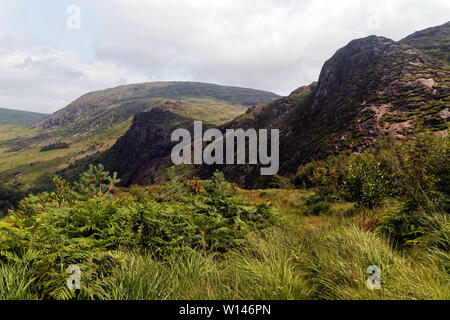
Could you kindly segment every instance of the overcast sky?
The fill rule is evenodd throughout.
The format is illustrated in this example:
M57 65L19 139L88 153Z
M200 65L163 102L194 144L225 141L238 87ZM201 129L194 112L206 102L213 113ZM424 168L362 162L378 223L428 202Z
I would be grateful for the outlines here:
M125 84L161 80L181 80L198 81L263 89L285 96L298 87L317 80L322 65L338 49L353 39L375 34L399 40L415 31L445 23L450 19L450 1L446 0L250 0L72 0L0 0L0 107L50 113L63 107L84 93ZM80 9L80 20L77 19L77 10L67 10L73 4Z

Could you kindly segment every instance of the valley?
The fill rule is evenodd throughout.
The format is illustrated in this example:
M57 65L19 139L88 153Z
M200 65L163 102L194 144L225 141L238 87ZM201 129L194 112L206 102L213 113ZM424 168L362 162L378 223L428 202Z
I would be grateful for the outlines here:
M301 86L284 97L266 91L194 82L153 82L129 85L87 93L52 115L21 114L14 120L5 116L0 123L0 299L57 300L141 300L202 299L254 300L450 300L450 138L448 134L450 111L450 67L449 63L450 21L442 25L416 32L399 41L373 35L353 40L338 50L324 64L317 82ZM170 138L175 129L184 129L186 136L195 136L195 121L202 121L203 130L218 129L218 136L230 129L279 131L279 170L277 175L261 176L262 163L199 163L174 165L170 155L177 143ZM67 266L78 266L82 276L81 287L76 290L67 285ZM187 145L195 151L207 145L204 140L202 145Z

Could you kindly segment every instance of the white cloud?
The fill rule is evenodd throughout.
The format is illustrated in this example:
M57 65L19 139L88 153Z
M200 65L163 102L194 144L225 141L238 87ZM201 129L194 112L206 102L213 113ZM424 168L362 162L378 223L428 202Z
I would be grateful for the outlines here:
M449 1L436 1L431 5L422 1L399 0L393 1L384 0L376 1L348 0L339 1L329 0L302 1L238 0L216 1L205 0L191 1L178 1L156 0L146 2L135 0L124 1L114 0L101 40L94 44L98 59L118 61L130 68L135 68L162 78L185 77L194 80L255 87L286 94L297 87L317 79L321 66L335 51L353 39L373 34L384 35L397 40L413 31L445 22L450 10ZM380 16L376 17L378 25L372 23L374 12Z
M149 81L147 76L137 73L133 73L125 68L109 63L81 58L79 55L69 52L60 51L52 47L11 36L0 36L0 41L3 45L0 49L0 107L7 107L39 112L50 113L66 105L86 92L130 82L128 78L132 80Z

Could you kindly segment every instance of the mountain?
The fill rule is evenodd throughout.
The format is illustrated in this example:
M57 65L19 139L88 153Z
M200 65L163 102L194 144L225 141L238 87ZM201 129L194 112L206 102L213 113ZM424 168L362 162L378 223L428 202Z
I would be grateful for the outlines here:
M147 109L161 99L183 100L196 102L200 99L212 100L238 106L250 106L269 102L279 97L278 95L265 91L235 87L223 86L213 84L193 82L151 82L147 83L120 86L115 88L88 93L79 98L63 109L55 113L39 123L37 127L43 128L68 127L78 130L114 124Z
M450 21L442 25L426 29L421 31L416 32L400 41L400 43L406 44L414 47L420 50L432 58L441 62L445 64L450 65Z
M382 37L371 36L366 38L355 40L336 52L334 56L324 64L317 84L293 92L289 97L278 100L263 108L255 108L251 113L240 116L226 127L233 127L280 128L280 174L287 175L295 173L299 167L310 161L324 158L344 151L361 153L383 135L393 135L400 139L417 130L429 129L442 134L448 130L450 98L450 71L449 67L414 47ZM235 180L241 181L243 185L252 186L266 183L258 174L259 170L251 171L235 166L223 169Z
M220 126L221 129L233 128L280 129L280 175L290 176L307 162L343 152L363 152L383 135L393 135L400 140L414 131L429 129L443 135L448 131L448 120L450 116L450 68L442 60L448 52L445 37L450 38L448 24L419 32L398 42L383 37L371 36L353 41L336 52L323 66L318 82L297 89L288 96L263 105L253 107L232 121ZM139 159L139 152L130 157L131 150L139 150L142 141L133 144L133 137L137 132L150 132L158 129L152 122L144 123L136 119L130 131L112 147L109 153L121 174L125 174L127 183L149 184L156 179L159 164L168 163L171 148L167 148L170 130L162 131L157 141L167 147L160 150L155 162L147 152L141 153L146 159ZM206 176L216 169L221 169L231 179L246 187L266 186L269 181L267 177L261 177L257 166L236 166L207 166L196 168L198 174ZM131 171L126 169L128 163L139 163ZM151 148L152 144L151 138L144 143ZM433 48L422 44L433 43Z
M47 114L39 113L24 111L14 110L10 109L0 108L0 124L27 124L39 121L43 119L49 115Z
M65 168L74 162L109 148L130 128L134 116L142 112L150 111L154 108L169 110L175 114L192 120L202 120L209 125L220 125L233 119L247 110L249 106L267 103L280 97L276 94L259 90L192 82L153 82L149 83L127 85L85 94L62 109L36 123L30 128L17 127L14 131L9 130L0 131L0 182L10 181L17 178L27 186L41 176L47 176L51 173ZM64 149L55 149L59 145L70 146ZM40 152L43 148L50 151ZM42 185L43 181L36 184Z

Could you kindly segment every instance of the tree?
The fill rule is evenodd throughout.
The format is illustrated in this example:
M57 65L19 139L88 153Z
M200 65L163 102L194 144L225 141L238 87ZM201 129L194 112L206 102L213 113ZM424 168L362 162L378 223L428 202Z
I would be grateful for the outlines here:
M95 166L91 164L88 171L83 172L80 176L79 182L76 182L75 185L76 191L83 195L90 196L102 196L109 193L113 192L116 184L120 182L120 179L117 178L117 174L115 171L111 177L108 171L104 171L104 167L101 163Z

